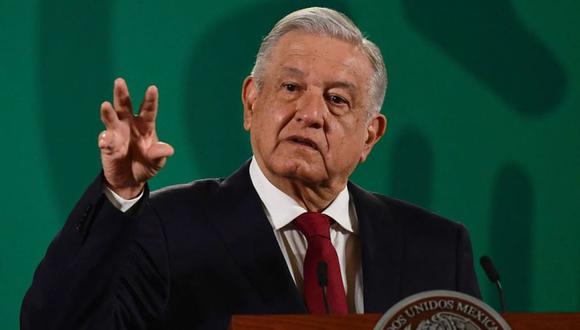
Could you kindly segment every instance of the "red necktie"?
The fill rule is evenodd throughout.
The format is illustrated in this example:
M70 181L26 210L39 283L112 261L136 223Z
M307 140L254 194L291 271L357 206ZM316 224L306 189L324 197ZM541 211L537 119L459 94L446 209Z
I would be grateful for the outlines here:
M348 310L338 257L335 249L330 240L330 225L333 220L326 215L320 213L310 212L302 214L293 221L301 232L305 235L308 245L304 262L303 272L304 274L304 295L307 307L312 314L325 314L326 312L322 289L318 282L317 269L320 261L326 262L328 283L326 291L327 299L330 313L337 314L348 314Z

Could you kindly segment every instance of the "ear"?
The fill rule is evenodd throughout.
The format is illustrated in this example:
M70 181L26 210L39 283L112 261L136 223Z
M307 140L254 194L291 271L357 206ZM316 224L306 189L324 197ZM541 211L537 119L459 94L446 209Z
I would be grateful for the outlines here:
M372 119L370 119L367 125L366 130L366 137L360 159L359 160L360 163L364 162L367 158L375 144L382 138L386 131L387 119L384 115L380 114L374 114Z
M248 76L243 83L242 94L243 112L244 110L243 117L243 125L245 130L249 131L251 127L252 117L254 105L256 98L257 92L257 88L255 78L252 76Z

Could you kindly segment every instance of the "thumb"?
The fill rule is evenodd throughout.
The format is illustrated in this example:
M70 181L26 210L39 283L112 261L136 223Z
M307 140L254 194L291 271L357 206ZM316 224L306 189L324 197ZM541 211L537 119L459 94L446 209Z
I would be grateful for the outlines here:
M163 166L165 162L166 158L171 156L174 154L174 150L172 146L166 143L162 142L157 142L151 146L147 152L147 156L151 161L157 165Z

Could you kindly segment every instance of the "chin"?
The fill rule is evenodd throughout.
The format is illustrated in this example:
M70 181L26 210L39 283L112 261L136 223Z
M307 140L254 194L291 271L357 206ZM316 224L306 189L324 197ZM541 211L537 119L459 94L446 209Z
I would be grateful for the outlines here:
M294 179L310 183L319 183L327 179L327 173L323 163L321 165L319 160L314 162L305 159L295 158L287 158L272 162L271 167L273 174L290 179Z

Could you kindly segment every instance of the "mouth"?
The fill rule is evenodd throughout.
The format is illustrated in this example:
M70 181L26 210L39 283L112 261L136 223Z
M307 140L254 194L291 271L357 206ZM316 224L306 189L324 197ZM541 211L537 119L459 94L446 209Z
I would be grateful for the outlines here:
M287 140L295 144L299 144L300 145L305 146L318 151L319 150L318 146L314 141L307 138L302 137L298 136L292 136L287 139Z

